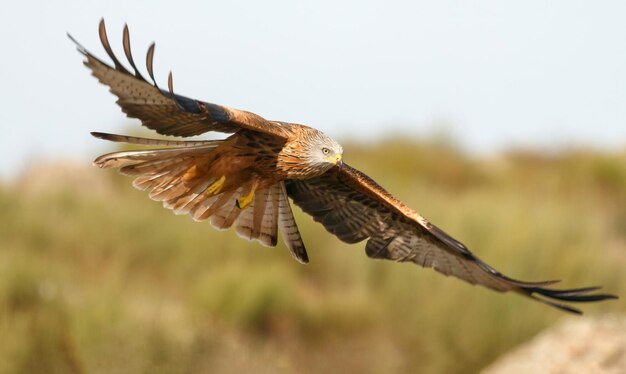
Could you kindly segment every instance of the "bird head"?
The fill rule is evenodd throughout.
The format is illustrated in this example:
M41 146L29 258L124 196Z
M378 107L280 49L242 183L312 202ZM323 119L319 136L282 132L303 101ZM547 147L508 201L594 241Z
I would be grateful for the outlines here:
M342 159L343 153L343 148L338 142L321 132L316 131L309 144L308 151L308 158L310 162L314 164L315 168L323 172L327 171L334 166L340 166L344 163Z

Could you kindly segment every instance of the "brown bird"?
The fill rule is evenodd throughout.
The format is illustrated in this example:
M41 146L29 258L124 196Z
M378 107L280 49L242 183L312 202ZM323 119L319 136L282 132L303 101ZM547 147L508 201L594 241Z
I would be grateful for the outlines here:
M103 19L99 26L100 39L106 52L113 62L111 67L90 53L70 36L86 59L84 63L98 80L109 87L124 112L159 134L186 137L213 131L233 134L224 140L188 141L158 140L94 132L93 136L112 141L161 147L165 148L109 153L97 158L93 163L102 168L119 168L122 174L135 176L133 184L138 189L150 191L149 196L177 214L187 214L197 221L209 220L217 229L227 229L234 225L237 233L245 239L257 241L266 246L276 246L279 230L287 247L298 262L307 263L308 257L287 197L346 244L366 240L365 253L371 258L413 263L500 292L513 291L565 311L582 313L577 309L559 302L590 302L616 298L610 294L594 293L600 288L554 289L546 287L559 281L523 282L503 275L476 257L468 248L398 200L367 176L342 161L343 149L339 143L316 129L303 125L267 120L253 113L188 98L174 93L170 71L167 91L159 88L154 79L153 69L154 43L149 47L146 59L147 71L152 83L148 82L137 69L131 53L128 26L123 30L123 49L133 72L126 69L111 51Z

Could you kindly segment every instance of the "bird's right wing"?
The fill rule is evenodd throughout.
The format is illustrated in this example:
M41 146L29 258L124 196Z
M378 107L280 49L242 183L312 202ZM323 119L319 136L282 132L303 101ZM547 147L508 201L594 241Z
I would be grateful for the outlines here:
M335 167L320 177L308 180L286 180L287 192L294 202L332 233L344 242L353 243L368 239L365 250L369 257L404 262L412 262L423 267L430 267L443 274L459 278L469 283L481 285L500 292L513 291L566 311L580 313L578 309L553 301L580 302L589 302L617 298L613 295L593 293L598 287L559 290L545 287L559 281L529 282L519 281L505 276L478 258L464 245L450 236L395 198L362 172L345 164L341 167Z
M150 46L146 58L147 71L153 83L149 83L138 70L132 57L128 27L123 28L123 47L128 62L133 69L132 73L124 67L112 51L106 32L104 20L99 24L99 34L103 47L113 62L113 67L94 56L70 36L71 40L75 42L79 51L86 57L84 63L100 82L110 87L110 91L118 97L117 103L129 117L141 119L143 125L161 134L187 137L213 131L232 133L242 128L286 139L289 135L288 127L281 124L269 121L253 113L201 101L174 94L171 72L168 81L168 90L159 89L154 79L153 67L154 43Z

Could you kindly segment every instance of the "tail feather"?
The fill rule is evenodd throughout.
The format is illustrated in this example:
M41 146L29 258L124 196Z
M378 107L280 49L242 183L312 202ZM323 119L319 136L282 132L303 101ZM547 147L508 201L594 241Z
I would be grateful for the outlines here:
M236 202L237 199L242 196L242 193L244 189L243 187L239 187L221 207L215 211L210 220L211 225L217 229L222 230L230 228L238 217L241 211L241 209L237 207Z
M277 230L278 204L274 197L277 184L269 188L257 191L254 200L249 207L242 212L237 220L236 231L239 236L248 240L256 240L263 245L271 247L277 245Z
M281 189L277 191L279 206L279 226L284 242L296 260L304 264L309 263L308 255L295 220L293 214L291 207L287 198L287 195L284 183L280 183L279 188Z
M245 210L241 212L237 220L236 231L239 236L248 240L252 240L257 239L259 235L256 231L260 231L254 226L254 216L257 214L263 214L267 208L266 201L266 195L269 189L265 189L261 190L257 190L253 201Z
M259 199L259 209L256 209L253 213L252 222L253 226L252 239L258 239L263 243L270 246L275 246L277 243L278 231L277 227L279 210L278 202L276 196L276 192L279 186L275 185L266 191L265 196L261 199Z

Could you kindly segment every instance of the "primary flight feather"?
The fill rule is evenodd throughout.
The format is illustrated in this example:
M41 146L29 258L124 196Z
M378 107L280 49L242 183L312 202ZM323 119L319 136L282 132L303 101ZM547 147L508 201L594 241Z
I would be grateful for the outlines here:
M186 137L213 131L233 134L223 140L191 141L160 140L93 132L93 136L112 141L163 147L155 149L109 153L97 158L93 163L102 168L119 168L122 174L135 176L133 184L138 189L150 191L149 196L177 214L187 214L197 221L208 220L217 229L228 229L234 225L237 233L248 240L255 240L266 246L276 246L279 232L294 258L303 263L308 262L308 256L292 212L288 198L342 241L353 244L367 239L365 250L368 257L414 263L500 292L513 291L566 311L577 313L581 311L562 302L589 302L615 298L612 294L595 293L600 287L590 287L560 290L545 287L558 281L526 282L506 277L479 259L463 245L401 202L364 174L342 162L343 149L339 143L316 129L303 125L267 120L253 113L188 98L174 93L171 72L168 78L167 90L160 88L154 79L153 67L154 43L149 48L145 59L150 82L139 72L131 52L128 28L123 29L123 49L132 71L127 70L113 53L106 32L105 23L100 21L99 34L103 47L113 62L111 66L92 55L72 38L85 58L84 63L98 80L109 87L123 111L130 117L140 119L142 124L160 134Z

